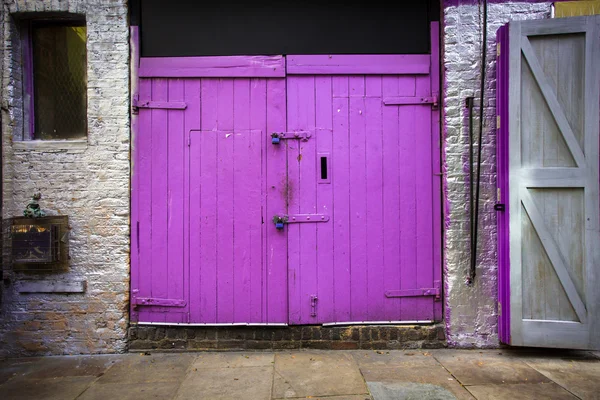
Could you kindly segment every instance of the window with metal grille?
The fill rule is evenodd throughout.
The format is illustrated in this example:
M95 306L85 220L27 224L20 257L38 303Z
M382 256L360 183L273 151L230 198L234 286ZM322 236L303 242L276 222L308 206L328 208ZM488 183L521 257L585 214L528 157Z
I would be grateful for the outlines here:
M68 19L44 21L37 20L27 21L23 45L24 55L25 108L27 116L25 139L48 140L85 138L87 134L87 69L86 30L85 21Z

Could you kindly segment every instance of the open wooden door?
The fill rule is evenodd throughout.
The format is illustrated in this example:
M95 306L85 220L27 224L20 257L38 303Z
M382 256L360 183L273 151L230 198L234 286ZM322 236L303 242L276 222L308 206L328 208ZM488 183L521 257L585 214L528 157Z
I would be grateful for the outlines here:
M600 347L600 301L599 163L600 45L600 17L579 17L554 20L514 22L500 32L499 80L498 84L500 125L498 141L499 185L499 204L507 200L506 211L500 214L500 335L502 341L512 345L526 346L594 349Z

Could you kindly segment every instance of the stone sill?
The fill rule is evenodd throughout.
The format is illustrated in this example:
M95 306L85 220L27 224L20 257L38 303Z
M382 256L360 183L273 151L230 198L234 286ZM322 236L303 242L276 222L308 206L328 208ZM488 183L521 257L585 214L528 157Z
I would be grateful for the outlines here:
M51 152L64 151L82 151L87 150L88 144L87 139L79 139L75 140L40 140L18 141L13 142L13 149L16 151Z

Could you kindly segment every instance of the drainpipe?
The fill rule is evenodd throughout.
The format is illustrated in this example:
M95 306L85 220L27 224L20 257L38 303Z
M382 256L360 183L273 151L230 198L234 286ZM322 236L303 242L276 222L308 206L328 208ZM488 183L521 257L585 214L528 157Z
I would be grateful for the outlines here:
M477 255L478 235L479 210L480 192L481 162L483 129L484 123L484 98L486 70L487 36L487 0L483 0L483 20L481 68L480 96L479 115L478 150L475 195L474 214L472 223L473 227L473 235L471 239L471 258L469 274L467 280L467 284L472 285L476 276Z

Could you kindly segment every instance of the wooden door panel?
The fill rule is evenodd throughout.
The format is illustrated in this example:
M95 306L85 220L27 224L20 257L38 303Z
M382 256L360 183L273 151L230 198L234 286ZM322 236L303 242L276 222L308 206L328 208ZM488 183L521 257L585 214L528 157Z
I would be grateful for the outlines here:
M600 98L600 77L594 65L600 62L599 17L585 17L568 19L511 23L508 28L509 66L508 85L502 76L500 90L508 90L508 96L501 95L501 108L508 107L508 126L500 130L499 143L504 144L503 135L507 135L509 148L499 153L508 159L510 245L507 249L510 255L510 308L510 320L501 318L501 339L515 345L579 348L597 348L600 344L598 291L600 235L599 230L598 168L598 106ZM508 284L507 276L501 266L501 287ZM501 289L501 304L509 304L506 291ZM500 60L500 71L507 65ZM499 162L499 168L507 165Z

